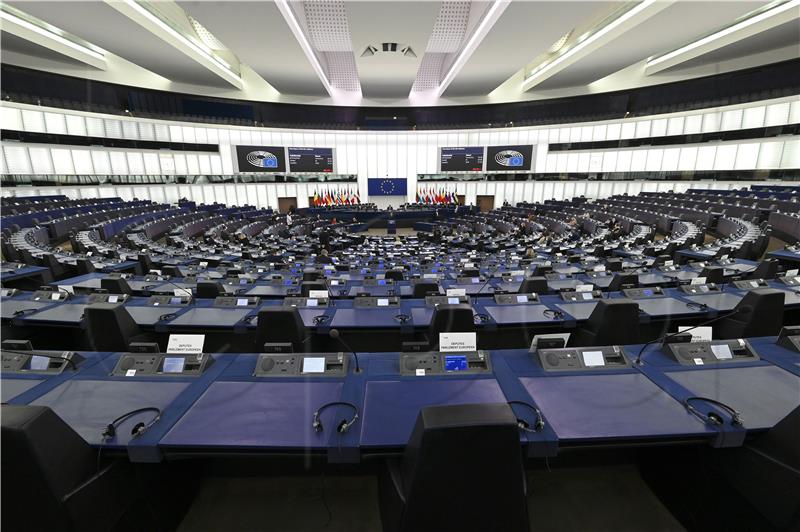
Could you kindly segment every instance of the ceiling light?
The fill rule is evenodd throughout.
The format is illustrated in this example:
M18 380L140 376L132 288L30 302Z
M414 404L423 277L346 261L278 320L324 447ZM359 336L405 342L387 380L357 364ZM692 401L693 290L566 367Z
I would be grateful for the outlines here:
M797 10L800 6L800 0L784 1L781 0L767 5L743 17L740 21L720 30L663 55L648 59L646 66L650 67L654 66L707 44L725 37L736 32L787 12L791 10Z
M495 0L486 12L480 23L461 50L446 74L442 79L436 92L437 96L441 96L463 66L474 50L484 35L492 26L500 16L508 5L510 0Z
M206 59L215 63L223 77L226 77L241 89L242 81L240 74L234 70L232 66L213 52L209 47L190 38L174 28L170 24L155 13L151 11L147 4L139 2L138 0L123 0L124 4L132 9L175 39L179 41L184 45L188 47L194 52L201 55ZM112 8L115 3L111 2Z
M576 54L615 29L649 7L659 0L644 0L591 35L587 32L580 36L577 43L570 47L560 55L547 63L543 63L529 73L523 80L523 91L525 85L529 84L535 77L543 76L547 72Z
M275 4L283 16L296 38L307 58L320 79L329 95L333 96L333 89L321 64L317 56L287 0L275 0Z
M98 61L105 63L105 51L99 48L39 19L12 7L4 3L0 4L0 19L23 28L81 53L89 56Z

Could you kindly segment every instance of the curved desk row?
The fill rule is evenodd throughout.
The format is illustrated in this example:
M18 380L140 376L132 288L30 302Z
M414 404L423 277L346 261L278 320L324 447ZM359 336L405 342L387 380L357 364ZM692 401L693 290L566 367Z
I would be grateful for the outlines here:
M77 370L67 369L50 376L3 372L3 402L49 406L92 445L127 452L134 461L156 461L165 456L227 455L247 452L270 453L327 453L330 461L356 461L372 453L395 452L404 447L420 409L425 406L521 401L531 406L514 405L515 414L536 430L520 432L520 439L530 456L551 456L569 447L670 444L684 442L705 442L718 447L740 446L746 437L768 430L800 405L800 354L776 344L774 337L750 339L752 358L708 358L704 364L682 364L654 345L646 347L640 365L634 361L642 346L625 346L616 351L617 363L604 365L549 369L539 356L523 350L486 351L484 369L420 370L425 356L447 356L443 354L412 354L402 358L396 353L359 353L361 372L355 373L353 355L341 354L345 363L329 374L261 372L263 357L282 357L287 364L292 355L214 354L212 362L200 376L136 373L114 375L126 353L86 353ZM103 439L100 432L109 421L135 408L158 407L162 417L143 436L132 438L130 428L153 417L152 413L138 414L123 422L114 438ZM330 401L345 401L357 406L359 417L345 434L335 430L340 421L353 418L351 408L341 405L325 409L320 417L325 429L319 433L312 428L312 414ZM730 413L700 399L691 404L698 410L692 414L682 402L694 396L725 402L741 416L741 424L734 423ZM585 348L576 356L595 357L611 348ZM713 412L723 421L718 425L707 422L706 416ZM416 363L417 371L406 371Z

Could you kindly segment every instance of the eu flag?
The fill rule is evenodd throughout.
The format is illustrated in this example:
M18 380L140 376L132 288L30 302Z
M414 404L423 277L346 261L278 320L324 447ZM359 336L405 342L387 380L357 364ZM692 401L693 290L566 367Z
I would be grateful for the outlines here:
M379 178L375 179L371 178L368 181L368 194L371 196L403 196L407 195L407 178Z

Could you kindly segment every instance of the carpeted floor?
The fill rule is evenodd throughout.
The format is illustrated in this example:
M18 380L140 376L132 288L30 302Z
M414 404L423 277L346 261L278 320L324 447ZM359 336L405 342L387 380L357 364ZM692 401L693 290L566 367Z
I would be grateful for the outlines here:
M182 532L245 532L268 531L291 532L324 531L337 532L380 532L381 526L377 497L377 483L373 476L301 477L208 478L203 482L198 495L178 530ZM530 472L528 477L529 499L529 513L532 531L587 532L668 532L684 530L644 483L634 466L615 466L554 469Z

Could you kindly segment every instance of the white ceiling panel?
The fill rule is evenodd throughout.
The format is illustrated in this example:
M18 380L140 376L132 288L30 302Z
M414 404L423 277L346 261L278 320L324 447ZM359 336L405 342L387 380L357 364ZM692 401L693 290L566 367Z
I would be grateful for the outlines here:
M369 98L407 98L416 76L424 50L440 10L440 2L404 2L390 1L347 2L347 9L353 46L363 95ZM409 46L415 51L418 57L406 56L399 52L378 52L371 56L361 57L361 53L369 44L380 48L383 42Z
M223 80L187 56L105 3L97 1L80 1L65 0L35 2L15 1L9 3L19 9L96 45L144 68L173 81L224 88L230 87Z
M579 85L586 85L654 55L667 52L714 31L735 19L763 5L766 2L702 0L704 1L678 1L623 34L611 42L584 57L536 86L537 91Z
M179 3L187 13L198 20L245 63L280 92L308 96L323 96L327 94L322 84L276 6L272 1L180 1Z
M489 93L539 55L547 50L565 33L607 10L617 2L595 1L576 1L572 2L558 1L528 2L521 1L511 3L447 89L444 96L455 97Z

